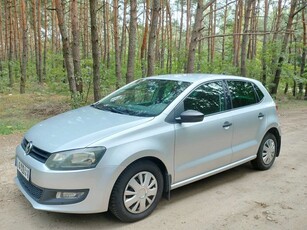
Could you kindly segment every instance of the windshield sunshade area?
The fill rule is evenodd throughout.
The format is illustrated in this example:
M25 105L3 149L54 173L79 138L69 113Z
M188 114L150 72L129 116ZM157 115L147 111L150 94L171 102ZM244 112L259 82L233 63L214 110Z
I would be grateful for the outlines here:
M117 113L138 116L150 117L159 115L174 99L188 87L191 83L187 82L170 80L158 79L141 79L121 89L110 95L93 105L95 108L112 112Z

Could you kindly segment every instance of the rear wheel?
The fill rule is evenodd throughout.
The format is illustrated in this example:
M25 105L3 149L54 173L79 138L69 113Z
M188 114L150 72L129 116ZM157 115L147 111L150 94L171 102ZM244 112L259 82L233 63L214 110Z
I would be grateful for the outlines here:
M109 208L112 213L119 219L126 222L132 222L137 221L146 217L151 214L156 207L158 203L161 198L163 189L163 178L162 174L160 170L155 164L150 161L139 161L132 164L125 169L116 182L112 191Z
M257 154L257 158L251 162L254 168L260 170L266 170L270 168L273 164L275 160L277 152L277 142L276 137L271 133L267 133L269 134L266 134L261 143Z

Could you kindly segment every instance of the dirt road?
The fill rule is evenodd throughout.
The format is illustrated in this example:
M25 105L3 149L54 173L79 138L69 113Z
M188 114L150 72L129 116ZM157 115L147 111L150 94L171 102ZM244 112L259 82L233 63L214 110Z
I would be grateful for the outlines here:
M16 172L14 165L14 156L15 146L21 141L21 135L0 136L0 229L101 229L201 229L307 229L307 108L302 107L284 111L279 111L283 134L282 139L282 150L273 167L268 171L262 172L254 171L249 164L241 166L220 174L172 191L170 201L162 200L152 215L146 219L132 224L124 224L119 222L108 213L85 215L76 215L52 213L34 210L28 202L18 190L13 182Z

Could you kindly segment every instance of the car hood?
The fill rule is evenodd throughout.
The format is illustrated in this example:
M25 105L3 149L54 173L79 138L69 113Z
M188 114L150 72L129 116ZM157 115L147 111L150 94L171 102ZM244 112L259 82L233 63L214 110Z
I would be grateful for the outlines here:
M50 152L55 152L86 147L104 138L128 129L144 123L154 118L150 117L142 117L126 115L100 110L89 106L80 108L53 117L39 123L31 128L25 135L26 140L33 142L33 145L43 150Z

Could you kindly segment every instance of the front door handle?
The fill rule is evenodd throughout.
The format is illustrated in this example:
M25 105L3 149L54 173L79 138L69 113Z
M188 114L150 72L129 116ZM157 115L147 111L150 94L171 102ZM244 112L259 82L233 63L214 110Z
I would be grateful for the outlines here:
M225 129L229 129L229 127L233 124L227 121L225 123L224 121L223 128Z

